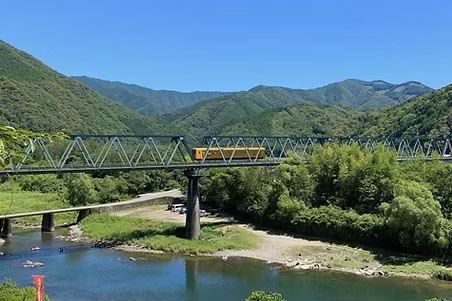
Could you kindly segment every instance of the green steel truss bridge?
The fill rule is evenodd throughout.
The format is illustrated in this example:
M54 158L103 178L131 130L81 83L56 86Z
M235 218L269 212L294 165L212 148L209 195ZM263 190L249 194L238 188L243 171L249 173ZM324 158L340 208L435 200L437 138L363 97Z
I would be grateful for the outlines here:
M255 166L277 165L284 158L293 153L297 154L301 159L307 161L317 146L329 143L348 144L357 144L362 149L372 152L379 143L395 152L397 160L401 161L416 158L431 160L436 152L438 160L452 160L452 138L419 138L387 137L334 137L294 136L209 136L204 138L202 143L195 146L207 148L204 155L200 160L195 160L192 155L191 147L182 136L144 135L70 135L68 139L56 140L48 143L40 138L35 138L33 147L29 146L24 149L23 161L15 165L9 165L6 170L0 171L0 174L34 174L59 173L145 170L158 169L193 169L219 167ZM233 155L228 155L221 150L225 147L232 148L232 154L244 147L247 155L243 160L232 159ZM257 147L265 148L265 155L262 159L250 153L246 148ZM207 159L205 155L214 149L219 154L219 158L215 160Z

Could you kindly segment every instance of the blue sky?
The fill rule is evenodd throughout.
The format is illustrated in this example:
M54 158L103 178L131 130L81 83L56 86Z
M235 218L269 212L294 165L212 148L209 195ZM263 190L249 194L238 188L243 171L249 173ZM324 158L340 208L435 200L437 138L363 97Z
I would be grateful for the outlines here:
M170 89L183 91L204 90L222 90L226 91L245 90L259 84L286 86L296 88L310 88L349 78L368 80L380 79L396 83L411 80L420 81L436 89L452 82L452 1L346 1L272 1L268 0L144 1L92 1L30 0L26 1L3 1L0 5L0 39L31 54L58 71L68 75L82 75L137 84L156 89Z

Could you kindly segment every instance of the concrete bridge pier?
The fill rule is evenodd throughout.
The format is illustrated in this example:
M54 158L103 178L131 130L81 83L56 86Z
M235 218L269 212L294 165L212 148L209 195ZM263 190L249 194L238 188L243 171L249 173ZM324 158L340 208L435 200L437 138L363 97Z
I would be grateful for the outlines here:
M44 232L53 232L54 230L54 217L52 213L45 213L47 214L43 214L42 220L42 224L41 231Z
M199 193L199 178L207 174L199 169L192 168L194 169L188 169L184 171L185 176L187 176L188 180L187 206L186 218L185 233L186 238L195 240L199 239L200 233L200 216Z
M0 237L3 238L8 238L12 236L12 232L11 219L7 218L3 218L5 219L0 219Z
M91 213L90 209L83 209L79 211L78 216L76 222L77 224L83 219Z

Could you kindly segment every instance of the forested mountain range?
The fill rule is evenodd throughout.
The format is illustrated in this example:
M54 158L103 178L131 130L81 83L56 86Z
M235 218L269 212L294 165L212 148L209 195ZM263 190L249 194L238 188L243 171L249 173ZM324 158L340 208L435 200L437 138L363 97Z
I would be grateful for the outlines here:
M304 103L268 110L248 118L243 118L237 122L229 124L222 129L221 134L229 134L233 133L244 134L269 134L274 135L279 134L302 135L368 135L391 136L398 137L402 136L409 137L419 136L430 137L452 137L452 84L427 94L418 96L398 105L371 111L360 111L344 107L327 105L315 105Z
M358 135L362 130L362 120L366 115L364 112L335 105L315 105L307 102L303 102L283 107L268 110L248 118L244 118L240 121L225 127L220 134L257 135L255 134L270 135L328 135L339 136Z
M167 122L156 118L143 116L109 99L90 89L78 81L55 71L30 55L0 40L0 124L36 130L65 130L69 133L158 133L181 132Z
M405 136L452 137L452 84L451 84L425 95L418 96L396 106L386 108L373 112L369 112L363 122L366 129L365 134L376 134L388 136Z
M230 94L230 92L206 91L182 92L167 90L155 90L133 84L128 84L116 81L109 81L83 76L74 76L74 78L80 81L90 88L109 98L118 102L143 115L151 115L155 116L173 112L181 108L190 106L199 101L216 97L218 96Z
M398 85L377 81L370 82L355 80L346 80L341 82L335 83L319 88L307 90L293 89L278 87L258 86L247 91L235 93L200 102L190 107L184 108L166 116L168 120L173 122L178 126L200 135L222 132L225 127L244 118L250 118L267 110L286 106L302 102L308 102L316 104L331 104L358 109L378 108L383 106L395 104L406 100L416 95L429 93L432 89L418 82L408 82Z
M380 81L368 82L349 80L310 90L298 90L279 87L258 86L250 90L225 95L202 101L166 116L166 120L150 116L143 116L99 94L78 81L53 70L31 56L0 40L0 124L37 130L59 130L64 129L69 133L81 132L86 133L185 134L197 138L210 134L280 134L303 135L364 135L421 136L452 136L452 85L406 100L409 96L425 93L429 88L417 82L409 82L399 85L393 85ZM367 104L376 103L383 104L378 95L403 103L374 110L359 110L366 102L359 102L358 99L368 99ZM312 104L314 100L322 104ZM346 96L350 93L356 97Z

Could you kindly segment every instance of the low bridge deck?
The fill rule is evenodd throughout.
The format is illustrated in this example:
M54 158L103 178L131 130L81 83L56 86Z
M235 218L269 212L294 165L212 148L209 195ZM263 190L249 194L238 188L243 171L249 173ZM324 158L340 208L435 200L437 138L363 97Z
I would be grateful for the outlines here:
M49 214L78 211L85 210L99 210L104 209L107 211L112 208L123 208L142 205L150 201L153 201L157 199L168 198L176 198L183 197L182 193L177 189L169 191L143 194L137 198L125 201L104 204L84 206L63 208L31 212L20 213L16 213L0 215L0 219L5 219L25 217L48 214Z
M183 195L179 189L167 191L143 194L134 199L119 202L95 205L84 206L64 208L29 212L6 214L0 215L0 237L5 238L11 236L11 219L16 218L34 216L39 215L43 215L42 226L42 231L53 231L54 228L53 223L53 214L68 212L79 212L79 216L76 221L80 221L85 216L90 213L95 212L99 213L109 211L130 207L146 205L146 204L159 199L171 199L183 197Z

